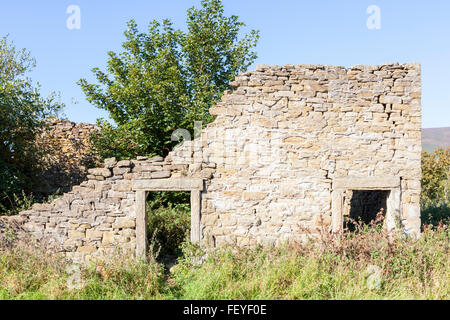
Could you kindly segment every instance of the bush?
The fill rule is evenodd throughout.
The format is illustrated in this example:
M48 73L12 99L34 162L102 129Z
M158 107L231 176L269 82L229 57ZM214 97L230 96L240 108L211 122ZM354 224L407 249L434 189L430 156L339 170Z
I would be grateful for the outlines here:
M437 149L434 153L422 152L422 182L421 205L421 211L422 225L428 224L436 226L441 222L445 224L449 224L450 218L450 148L445 149Z
M97 131L92 132L90 136L91 143L91 152L96 155L98 155L103 160L107 158L115 157L118 159L132 159L136 157L136 155L145 156L153 156L154 154L148 152L150 148L148 139L143 131L136 124L139 120L132 120L118 127L114 127L108 122L102 119L97 119L97 125L101 126L101 131L97 132Z

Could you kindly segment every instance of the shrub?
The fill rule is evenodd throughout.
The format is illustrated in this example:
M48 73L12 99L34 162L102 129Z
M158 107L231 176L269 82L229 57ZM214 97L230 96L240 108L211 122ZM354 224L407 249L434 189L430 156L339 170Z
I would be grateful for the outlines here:
M0 202L0 212L4 215L10 216L15 215L22 211L27 210L31 208L33 203L34 203L34 199L33 194L26 194L24 190L19 193L13 193L12 198L6 195L4 200L8 200L9 205L4 205Z
M450 213L450 148L445 149L437 149L434 153L422 152L422 182L421 205L421 209L422 225L430 224L436 226L442 221L442 222L449 225Z

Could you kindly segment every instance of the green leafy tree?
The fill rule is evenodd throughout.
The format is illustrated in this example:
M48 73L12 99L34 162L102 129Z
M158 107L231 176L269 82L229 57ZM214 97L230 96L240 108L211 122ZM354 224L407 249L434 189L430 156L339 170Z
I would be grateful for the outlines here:
M92 69L98 83L92 84L83 79L78 82L90 102L102 109L107 110L115 125L99 120L104 129L93 137L94 151L98 152L103 158L113 156L124 158L151 154L166 155L175 144L171 140L171 133L178 128L189 129L192 133L194 121L201 121L205 124L211 122L213 118L208 112L209 107L220 99L222 93L229 88L229 82L240 72L245 71L256 58L256 54L253 50L259 37L258 32L254 30L240 38L240 29L246 25L235 16L225 17L221 0L203 0L199 9L193 7L187 11L187 31L175 30L171 21L167 20L150 22L147 34L139 32L136 23L132 20L128 22L128 27L124 34L126 39L122 46L124 51L120 53L108 52L107 70L103 72L97 68Z
M26 75L35 65L35 61L25 49L17 50L7 37L2 37L0 41L0 208L7 208L14 205L14 200L22 191L31 192L36 183L36 150L34 142L35 137L44 126L42 119L57 114L62 105L56 102L54 94L47 98L43 98L39 91L39 84L34 86L31 81Z

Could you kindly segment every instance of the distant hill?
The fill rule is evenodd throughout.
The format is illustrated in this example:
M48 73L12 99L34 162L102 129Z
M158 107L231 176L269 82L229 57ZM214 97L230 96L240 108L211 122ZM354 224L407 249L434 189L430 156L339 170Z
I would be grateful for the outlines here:
M422 150L425 151L431 152L438 148L443 148L450 147L450 127L444 127L440 128L426 128L422 129Z

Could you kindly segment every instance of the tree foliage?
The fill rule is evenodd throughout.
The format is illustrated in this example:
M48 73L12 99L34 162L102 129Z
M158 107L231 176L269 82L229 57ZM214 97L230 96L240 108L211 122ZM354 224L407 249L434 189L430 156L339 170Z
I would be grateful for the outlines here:
M36 149L34 143L35 136L44 126L42 119L56 114L62 105L55 101L56 97L53 93L48 99L41 96L38 83L35 87L30 79L25 76L35 65L35 60L31 58L29 52L24 49L20 50L16 49L13 43L9 42L7 37L3 37L0 41L0 182L0 207L7 207L13 204L14 196L25 191L30 192L35 184Z
M122 46L124 51L120 53L108 52L107 71L101 71L98 67L92 70L98 82L94 84L82 79L78 82L89 101L98 107L107 110L116 125L107 124L104 120L99 120L105 129L98 135L93 136L94 148L104 158L110 156L121 158L152 154L165 155L175 143L171 141L171 133L178 128L188 129L192 132L194 121L201 121L205 124L213 120L208 111L209 107L218 100L223 92L229 88L229 82L240 72L245 71L256 58L256 53L252 51L256 45L259 35L255 30L241 37L240 32L245 25L237 16L225 17L221 0L203 0L199 9L192 7L187 12L187 31L176 30L170 20L156 21L150 22L147 33L140 32L134 20L128 21L128 27L124 34L126 39Z
M422 152L422 191L421 195L422 219L423 224L429 224L436 225L442 222L448 224L450 221L450 148L445 149L438 149L433 152L435 153Z
M422 197L424 201L430 201L441 200L450 202L450 148L444 149L440 148L433 153L423 152L422 157Z

